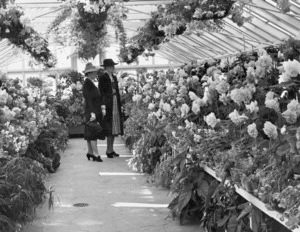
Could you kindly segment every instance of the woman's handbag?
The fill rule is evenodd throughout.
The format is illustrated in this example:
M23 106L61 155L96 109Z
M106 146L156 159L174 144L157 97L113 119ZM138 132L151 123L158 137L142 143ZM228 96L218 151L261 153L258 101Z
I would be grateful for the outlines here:
M87 126L89 127L89 131L90 130L94 133L98 134L102 132L103 129L99 122L95 121L90 121L86 123L86 127Z

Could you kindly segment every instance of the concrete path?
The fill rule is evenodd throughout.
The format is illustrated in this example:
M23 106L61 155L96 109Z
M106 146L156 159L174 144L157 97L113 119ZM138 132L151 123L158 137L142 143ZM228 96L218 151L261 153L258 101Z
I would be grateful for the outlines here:
M25 232L184 232L202 232L198 225L179 225L178 219L174 220L168 216L170 212L166 207L171 200L166 189L158 188L147 183L146 177L132 171L127 164L130 154L123 144L121 140L117 138L115 149L121 156L118 158L109 159L105 157L106 145L104 140L98 143L99 151L103 158L104 162L100 163L87 160L85 156L87 152L86 146L86 142L80 138L70 139L67 149L62 156L61 165L56 173L50 175L45 185L53 187L55 191L54 195L55 203L53 210L48 210L48 206L46 201L37 211L36 220L30 225L26 227ZM85 203L89 205L85 207L74 207L75 203Z

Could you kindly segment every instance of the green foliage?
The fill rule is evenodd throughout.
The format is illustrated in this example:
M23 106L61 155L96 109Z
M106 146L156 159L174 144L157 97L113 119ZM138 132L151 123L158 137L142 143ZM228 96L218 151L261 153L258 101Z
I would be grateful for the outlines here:
M31 86L35 87L42 88L43 84L43 80L41 78L35 77L31 77L27 79L27 81Z
M28 158L22 157L17 157L6 163L2 161L0 167L0 206L0 225L1 231L13 232L17 230L21 225L33 220L33 216L36 208L43 200L45 189L44 183L45 171L38 162Z

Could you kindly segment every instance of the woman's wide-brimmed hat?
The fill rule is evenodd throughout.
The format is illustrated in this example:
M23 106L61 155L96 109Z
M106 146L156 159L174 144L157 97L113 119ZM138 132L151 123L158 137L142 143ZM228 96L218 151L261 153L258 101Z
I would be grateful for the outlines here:
M113 66L118 64L119 63L115 63L112 59L106 59L103 61L103 65L100 65L105 67L108 66Z
M89 62L90 63L87 63L84 71L82 72L86 74L86 73L98 71L100 68L101 67L97 67L93 65L93 64Z

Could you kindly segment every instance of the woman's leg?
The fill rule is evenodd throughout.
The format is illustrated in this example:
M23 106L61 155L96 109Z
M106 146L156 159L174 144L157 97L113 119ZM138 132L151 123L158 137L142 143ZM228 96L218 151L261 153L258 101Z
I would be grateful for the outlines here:
M91 146L91 141L89 140L87 140L88 151L89 152L87 153L92 155L93 153L92 144Z
M113 148L114 136L107 136L107 153L112 153L113 152Z
M97 140L93 140L92 139L91 144L93 151L93 156L94 154L93 161L103 162L101 161L103 161L100 156L98 150L97 144Z
M99 154L97 144L97 140L94 140L90 141L90 142L92 150L92 153L90 153L97 157L98 155L99 157Z

